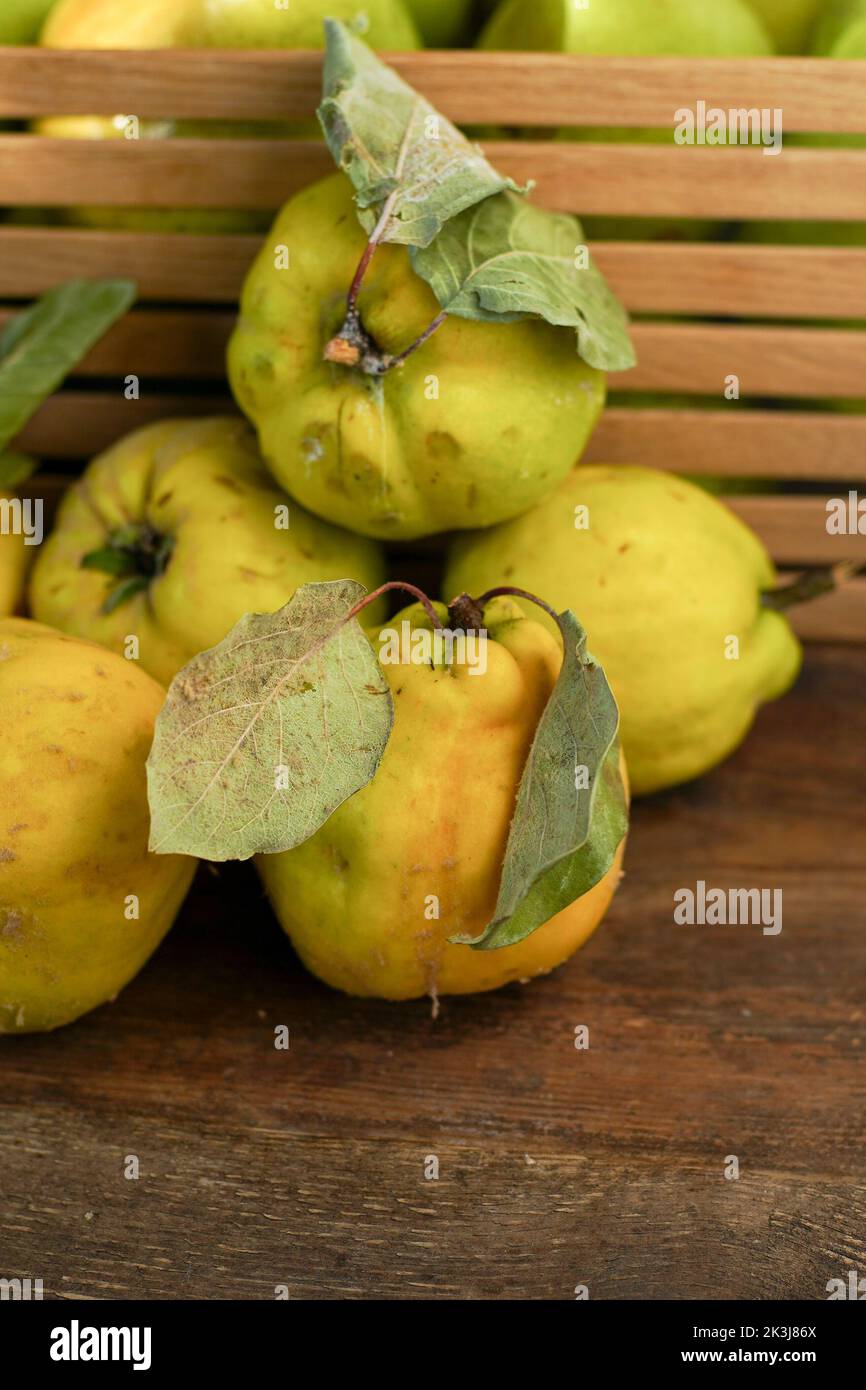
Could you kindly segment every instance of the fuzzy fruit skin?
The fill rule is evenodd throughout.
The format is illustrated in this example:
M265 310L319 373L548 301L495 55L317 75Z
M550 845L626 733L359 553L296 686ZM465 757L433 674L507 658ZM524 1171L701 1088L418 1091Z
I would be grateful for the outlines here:
M25 545L24 537L15 533L4 534L0 530L0 618L7 616L19 611L24 593L26 571L33 552L32 548ZM13 500L11 494L0 492L0 503Z
M229 377L237 402L257 427L263 456L281 484L310 511L365 535L388 539L411 539L447 530L489 526L532 508L577 463L604 404L605 376L579 359L573 332L536 321L501 325L451 318L399 368L380 379L322 360L326 344L342 325L347 292L367 240L357 218L349 181L338 173L302 191L283 208L247 278L228 356ZM381 349L395 354L411 344L440 312L429 286L413 273L406 248L386 245L376 251L357 301L363 323ZM274 246L288 246L291 271L275 268ZM429 399L431 377L439 382L439 399Z
M514 585L544 596L555 608L571 607L581 617L593 653L603 665L620 707L623 746L634 794L646 794L698 777L729 755L743 740L760 705L785 693L798 675L802 651L785 618L760 606L760 592L775 585L775 570L761 543L731 511L701 488L661 471L629 467L584 466L534 513L489 533L457 540L449 557L444 586L449 598L465 589L475 596L497 585ZM725 642L730 635L739 636L739 660L725 659ZM589 529L575 529L575 507L589 508Z
M372 590L385 578L384 558L378 546L310 517L277 490L260 460L253 435L243 420L217 418L191 421L171 420L136 431L96 458L63 498L53 534L41 546L29 587L31 611L38 620L123 653L128 634L139 636L141 666L165 686L193 655L218 643L245 612L271 612L283 606L302 583L354 577ZM83 556L104 546L111 530L133 522L147 522L160 534L174 537L174 550L163 574L107 616L100 611L109 588L118 582L101 572L80 568ZM289 504L289 530L276 530L274 507Z
M148 854L149 817L144 766L164 691L132 662L24 619L0 620L0 1033L46 1031L68 1023L115 996L138 972L170 927L190 885L197 861L182 857ZM140 900L139 920L125 918L126 900L132 894Z
M470 675L466 666L384 665L395 699L395 724L380 767L371 783L342 805L310 840L285 854L258 857L256 863L280 922L308 968L328 984L349 994L397 1000L485 991L551 971L582 946L602 920L619 881L624 842L609 872L595 887L518 944L486 952L448 943L454 933L480 934L492 914L518 785L537 723L559 673L562 654L555 639L508 600L498 600L486 608L488 667L485 675ZM429 620L417 604L389 622L396 629L405 618L416 628L429 626ZM440 919L425 918L425 899L433 893L440 899Z

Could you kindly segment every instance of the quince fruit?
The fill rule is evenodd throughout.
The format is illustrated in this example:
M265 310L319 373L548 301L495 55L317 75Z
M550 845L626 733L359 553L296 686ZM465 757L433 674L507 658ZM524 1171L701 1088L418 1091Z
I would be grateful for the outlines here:
M190 885L197 861L183 856L159 856L147 853L149 822L145 769L155 719L165 697L162 688L135 665L99 648L23 619L0 619L0 1033L43 1031L62 1026L113 997L134 977L168 931Z
M0 618L19 612L24 592L26 574L30 558L24 536L12 531L6 532L0 526ZM12 495L0 491L0 519L4 516L6 509L16 501Z
M748 528L717 499L683 479L655 470L632 467L583 466L533 513L482 535L457 539L449 558L445 581L447 593L480 593L503 583L543 594L555 607L579 610L591 649L604 668L620 707L623 746L634 794L646 794L698 777L733 752L748 732L759 705L785 693L798 674L802 651L784 616L761 607L761 592L773 588L776 573L763 546Z
M760 17L773 39L779 53L786 55L801 55L809 52L810 42L815 25L825 10L832 7L834 0L810 0L749 0L750 6Z
M375 778L342 805L308 841L285 853L257 856L256 863L279 920L305 964L326 983L349 994L398 1000L485 991L551 971L582 946L602 920L619 882L624 840L609 870L593 888L518 943L483 951L449 941L454 934L478 936L492 916L517 790L536 727L558 677L562 659L560 644L539 624L526 619L512 600L489 602L484 613L487 661L483 674L465 664L383 664L395 700L395 724ZM388 623L389 631L409 622L413 634L432 625L422 606L414 604Z
M403 365L380 376L323 359L325 348L343 324L347 291L368 241L358 222L350 182L339 173L303 190L285 205L244 285L239 320L227 353L229 377L237 402L257 427L263 457L280 483L310 511L367 536L408 540L446 530L488 526L534 507L578 461L605 402L605 375L579 359L572 332L538 320L498 324L450 317ZM357 303L363 327L378 352L397 355L418 339L440 312L429 286L414 273L405 246L381 245L368 268ZM289 247L291 274L276 267L274 245Z
M0 45L28 45L36 42L42 24L55 0L4 0L3 11L0 15Z
M62 499L54 532L41 547L30 582L30 608L36 619L126 654L130 635L137 636L142 667L165 685L193 655L218 643L244 613L280 608L302 582L351 577L374 589L384 579L384 561L378 546L308 516L275 488L260 460L251 431L241 419L171 420L138 430L95 459Z
M277 9L272 0L149 0L144 6L124 0L61 0L47 20L40 42L52 48L146 49L207 47L321 49L324 45L323 20L331 16L356 24L371 45L392 50L420 48L418 33L401 0L293 0L290 6ZM65 220L93 227L143 230L223 233L266 230L272 218L267 214L230 210L81 208L65 211ZM310 124L166 119L139 122L140 138L200 137L229 138L284 135L319 136L318 127ZM95 115L47 118L35 124L38 133L54 138L87 139L126 138L126 118Z
M443 48L458 44L467 34L473 7L472 0L406 0L406 6L416 23L425 45L432 48Z

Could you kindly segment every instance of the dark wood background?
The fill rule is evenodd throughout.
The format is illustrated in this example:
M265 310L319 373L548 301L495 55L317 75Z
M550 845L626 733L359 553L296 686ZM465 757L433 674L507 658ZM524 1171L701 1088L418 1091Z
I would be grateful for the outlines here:
M596 1299L826 1298L826 1281L866 1267L864 1128L866 853L864 649L810 647L804 676L792 696L763 712L747 745L713 776L636 806L626 879L604 926L583 953L547 980L472 999L446 1000L436 1021L427 1006L352 1001L329 991L300 969L247 868L205 870L173 934L119 1001L53 1036L4 1040L0 1068L0 1275L42 1277L47 1298L270 1298L283 1283L293 1298L572 1298L579 1283ZM678 927L672 920L673 892L701 878L714 886L783 888L783 934L765 938L757 927ZM275 1051L272 1030L283 1022L292 1030L290 1051ZM590 1026L590 1050L574 1050L577 1024ZM123 1178L124 1158L140 1158L140 1180ZM723 1177L728 1154L739 1158L740 1180ZM425 1180L426 1156L438 1157L439 1181Z

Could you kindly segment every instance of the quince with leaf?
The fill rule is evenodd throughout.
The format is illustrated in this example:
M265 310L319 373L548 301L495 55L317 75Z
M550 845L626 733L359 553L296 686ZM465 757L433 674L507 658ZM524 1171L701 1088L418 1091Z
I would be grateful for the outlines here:
M0 1034L54 1030L113 998L137 973L169 929L192 881L196 861L184 857L149 854L145 763L164 690L136 666L98 647L21 618L0 619Z
M31 611L38 620L125 654L134 635L142 667L165 685L194 654L218 643L246 611L269 611L287 600L298 586L309 581L353 576L374 588L384 576L384 560L378 546L310 516L278 490L260 460L253 435L241 419L215 418L200 420L170 420L136 431L93 460L63 498L53 533L41 548L28 589Z
M478 591L500 580L545 594L558 606L579 606L590 644L608 675L621 710L623 746L634 793L643 795L698 777L730 755L745 737L761 704L781 696L796 679L802 658L799 645L784 615L767 606L777 580L772 564L759 539L721 502L682 478L654 470L621 466L585 466L564 482L557 492L531 514L484 534L457 539L449 557L445 579L446 592Z
M603 407L606 369L625 369L635 362L623 312L590 259L577 220L540 211L488 164L483 155L341 26L329 23L322 122L331 151L344 172L298 193L283 209L247 279L227 361L235 399L257 428L264 459L282 485L312 512L364 534L387 539L410 539L447 530L489 526L533 507L577 462Z
M368 638L355 619L372 598L356 585L309 585L277 614L247 616L216 650L197 657L175 678L159 721L148 767L154 850L197 852L219 860L254 855L279 920L306 964L327 983L352 994L397 999L481 991L548 972L581 947L601 921L618 883L627 825L627 794L618 740L618 711L609 687L572 613L555 614L562 645L507 597L464 595L447 610L404 584L421 599Z

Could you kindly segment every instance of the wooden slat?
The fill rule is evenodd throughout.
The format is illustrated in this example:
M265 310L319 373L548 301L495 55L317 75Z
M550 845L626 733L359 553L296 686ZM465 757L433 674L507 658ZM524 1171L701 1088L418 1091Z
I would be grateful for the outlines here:
M589 58L551 54L452 52L385 55L399 73L452 119L462 122L501 122L545 126L572 125L671 126L676 108L694 105L698 95L712 108L782 108L786 130L866 132L866 63L802 59ZM197 51L122 52L25 50L0 48L0 116L39 116L49 112L91 114L96 93L102 111L132 111L143 117L220 117L278 120L310 114L321 96L321 57L318 53Z
M140 400L125 400L119 388L115 395L98 392L62 392L49 399L33 417L17 441L16 445L42 459L65 458L86 459L112 444L124 435L144 425L166 418L237 414L236 408L227 396L214 397L179 394L145 393Z
M866 333L825 330L789 330L719 325L635 324L632 330L640 364L630 372L610 376L610 389L621 391L679 392L717 396L721 403L725 378L729 373L739 376L742 396L843 397L866 391ZM78 376L103 376L133 373L159 378L224 378L226 348L236 317L234 311L160 311L141 309L128 314L101 341L77 369ZM10 310L0 309L0 329L10 317Z
M788 149L782 158L766 159L755 149L712 150L623 144L494 142L484 147L495 164L522 184L535 179L534 200L554 210L597 214L736 219L791 218L866 221L866 150ZM0 136L0 188L8 205L58 207L82 204L123 206L273 209L300 188L334 169L325 145L309 141L184 139L99 142L55 139L19 134Z
M730 407L717 410L645 409L613 408L606 410L589 443L585 458L595 462L642 464L684 473L773 479L862 481L866 475L866 417L828 412L762 411Z
M584 457L591 462L641 464L683 473L779 480L831 480L858 484L866 475L866 417L788 411L724 410L687 410L610 408L604 413ZM62 391L43 406L21 435L20 445L45 458L85 458L107 446L124 433L161 416L235 412L229 395L210 397L176 394L149 394L145 383L143 398L137 402L99 391Z
M775 318L866 318L866 249L740 245L719 243L693 244L600 242L592 245L593 254L618 296L632 312Z
M866 580L858 579L845 585L837 591L789 610L788 617L801 639L812 642L841 642L859 644L866 642Z
M631 326L639 365L626 374L610 376L611 389L659 392L682 391L692 394L723 395L727 376L738 376L742 397L771 396L823 399L863 396L866 405L866 332L839 330L676 324L666 325L638 323Z
M593 254L617 294L632 312L721 315L773 318L866 318L866 249L732 245L718 243L680 244L593 242ZM29 297L75 276L92 277L108 273L137 279L141 299L215 303L236 301L247 271L261 244L260 236L161 234L35 227L0 227L0 298Z
M827 531L827 505L825 497L734 497L727 499L729 504L761 538L774 559L781 564L804 565L828 565L840 561L866 562L866 535L829 535Z
M162 234L120 231L105 232L70 228L0 227L0 296L28 298L75 277L92 278L108 274L135 278L142 299L191 302L236 302L247 271L262 243L258 236Z
M234 312L136 310L126 316L110 330L76 369L76 375L105 377L132 374L150 378L225 379L225 349L236 319ZM10 311L0 309L0 331L11 315Z

